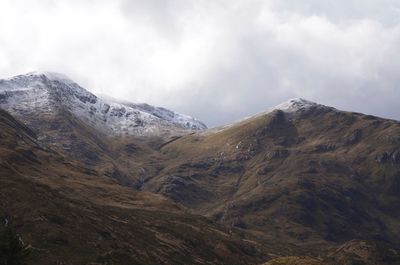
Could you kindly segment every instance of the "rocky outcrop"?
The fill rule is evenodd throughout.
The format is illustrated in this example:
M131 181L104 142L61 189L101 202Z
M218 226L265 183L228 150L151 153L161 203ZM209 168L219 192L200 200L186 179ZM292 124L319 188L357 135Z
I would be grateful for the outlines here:
M290 154L289 150L285 149L277 149L273 151L267 153L266 158L269 159L283 159L289 156Z
M400 149L397 149L393 151L386 151L382 154L381 155L377 155L375 159L378 163L383 164L389 164L396 165L400 163Z
M356 129L347 136L346 135L345 141L345 145L352 145L357 143L362 139L362 135L363 133L361 129Z

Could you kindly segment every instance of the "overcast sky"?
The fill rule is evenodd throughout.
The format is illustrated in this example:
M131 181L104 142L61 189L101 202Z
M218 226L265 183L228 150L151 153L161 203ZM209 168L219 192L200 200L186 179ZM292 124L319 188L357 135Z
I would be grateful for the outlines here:
M362 112L400 120L400 0L392 0L193 0L0 0L0 79L32 71L51 71L64 73L92 92L106 94L116 98L162 106L196 117L211 126L227 123L266 110L289 98L300 97L342 109Z

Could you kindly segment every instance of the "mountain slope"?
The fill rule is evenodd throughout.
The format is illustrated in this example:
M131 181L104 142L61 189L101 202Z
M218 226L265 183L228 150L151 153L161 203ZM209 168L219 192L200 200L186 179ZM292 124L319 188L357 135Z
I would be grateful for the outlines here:
M124 103L99 98L87 91L71 80L60 74L35 72L6 79L0 80L0 107L8 111L36 133L41 144L47 145L72 160L81 162L87 167L116 180L121 184L125 186L140 188L143 176L143 161L147 161L149 156L157 156L149 145L156 145L172 136L182 135L206 128L204 124L188 116L179 114L165 109L143 104Z
M32 252L29 264L176 264L256 264L268 257L259 250L260 245L255 242L242 240L246 235L241 232L227 229L203 217L187 213L184 209L158 195L146 192L136 192L132 189L121 186L107 177L87 168L40 143L33 132L4 111L0 110L0 202L0 225L7 223L16 229L25 243L30 245Z
M161 152L170 158L165 164L165 169L147 183L148 189L165 195L197 212L211 217L226 225L263 232L265 236L271 240L291 242L298 244L334 245L354 238L384 241L400 245L400 217L397 210L400 205L399 189L400 163L400 122L365 115L339 111L335 109L302 100L292 100L269 112L264 113L235 124L182 137L162 147Z

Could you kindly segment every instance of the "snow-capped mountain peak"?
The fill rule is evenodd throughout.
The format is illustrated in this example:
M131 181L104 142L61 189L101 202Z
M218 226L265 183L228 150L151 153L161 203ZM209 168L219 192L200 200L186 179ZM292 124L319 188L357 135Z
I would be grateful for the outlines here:
M306 110L312 107L314 107L320 105L314 102L310 101L300 98L295 98L284 102L274 107L273 110L282 110L282 111L290 113L299 111L300 110Z
M175 134L181 134L196 130L202 130L208 128L203 123L189 116L183 115L166 109L145 104L138 104L121 102L100 98L80 86L66 76L61 74L49 72L31 72L24 75L20 75L7 79L0 80L0 107L5 109L18 117L22 120L28 123L30 122L29 116L51 115L55 112L61 109L70 112L78 118L96 128L108 134L115 135L124 135L147 136Z

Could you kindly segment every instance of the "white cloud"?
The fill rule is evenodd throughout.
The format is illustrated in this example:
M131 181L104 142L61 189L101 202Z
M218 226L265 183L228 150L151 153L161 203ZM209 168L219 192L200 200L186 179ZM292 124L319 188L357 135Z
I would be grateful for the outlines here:
M400 56L398 52L400 41L399 5L397 1L383 0L318 1L314 0L297 1L275 0L198 1L184 0L117 0L111 1L46 0L1 0L0 5L0 76L6 77L34 70L47 70L63 72L94 92L110 94L114 97L146 102L171 108L197 117L212 125L224 123L264 110L288 98L300 96L342 108L391 117L400 118L400 113L396 104L400 100L399 79Z

